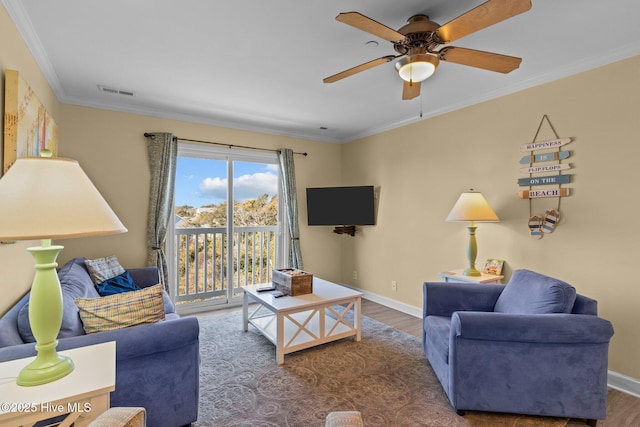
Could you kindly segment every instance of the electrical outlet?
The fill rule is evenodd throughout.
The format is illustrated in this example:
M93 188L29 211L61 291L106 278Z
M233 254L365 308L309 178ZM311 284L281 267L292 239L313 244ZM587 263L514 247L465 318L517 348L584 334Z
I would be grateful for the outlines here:
M391 282L391 290L393 291L397 291L397 283L395 280Z
M353 270L352 274L352 278L355 280L359 279L358 278L358 272L355 270Z

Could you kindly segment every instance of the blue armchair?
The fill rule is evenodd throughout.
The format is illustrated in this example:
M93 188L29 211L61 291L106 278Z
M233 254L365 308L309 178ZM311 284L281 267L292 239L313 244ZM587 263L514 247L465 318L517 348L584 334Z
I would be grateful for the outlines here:
M423 330L423 350L455 410L462 414L468 410L588 419L595 426L595 419L605 419L606 413L608 346L614 331L611 323L597 316L597 301L575 293L575 288L565 282L527 270L516 270L507 285L456 283L424 283Z

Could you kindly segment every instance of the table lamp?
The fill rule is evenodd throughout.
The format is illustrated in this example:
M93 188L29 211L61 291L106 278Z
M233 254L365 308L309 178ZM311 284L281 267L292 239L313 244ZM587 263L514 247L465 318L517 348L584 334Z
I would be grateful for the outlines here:
M0 180L0 239L4 241L41 239L41 246L27 248L35 260L35 274L31 289L28 312L30 325L36 341L37 356L19 373L17 384L23 386L33 386L52 382L69 374L74 368L73 361L57 353L57 337L62 323L63 305L61 288L56 269L56 259L63 246L51 245L51 238L59 239L124 233L126 229L75 160L45 157L22 157L17 160Z
M468 228L469 236L469 240L467 252L469 267L464 270L463 274L469 276L479 276L482 274L475 268L475 264L477 253L477 244L475 234L476 229L475 222L498 222L499 219L482 194L471 190L472 192L462 193L453 207L446 219L447 222L470 221Z

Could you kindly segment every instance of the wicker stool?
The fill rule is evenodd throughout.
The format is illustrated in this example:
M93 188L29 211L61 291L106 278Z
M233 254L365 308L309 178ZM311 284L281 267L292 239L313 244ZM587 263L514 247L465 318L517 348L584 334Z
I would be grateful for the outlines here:
M327 415L325 423L325 427L364 427L364 424L361 415L360 411L335 411L337 412L332 412Z
M104 412L88 425L91 427L146 427L146 412L145 408L139 407L113 407Z

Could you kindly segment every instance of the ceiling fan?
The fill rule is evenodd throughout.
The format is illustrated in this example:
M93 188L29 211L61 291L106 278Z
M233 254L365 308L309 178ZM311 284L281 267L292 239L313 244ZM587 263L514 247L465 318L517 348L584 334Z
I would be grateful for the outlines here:
M407 101L420 95L421 82L431 76L441 60L507 74L518 68L522 60L521 58L453 46L447 46L437 50L441 46L531 9L531 0L489 0L482 4L455 18L442 26L432 21L425 15L414 15L397 31L357 12L340 13L335 19L342 22L391 42L397 54L385 56L359 65L323 79L324 83L331 83L358 73L378 65L400 58L395 65L400 77L404 80L402 99Z

